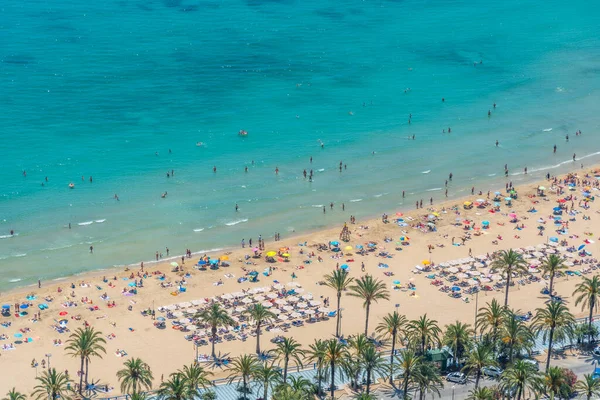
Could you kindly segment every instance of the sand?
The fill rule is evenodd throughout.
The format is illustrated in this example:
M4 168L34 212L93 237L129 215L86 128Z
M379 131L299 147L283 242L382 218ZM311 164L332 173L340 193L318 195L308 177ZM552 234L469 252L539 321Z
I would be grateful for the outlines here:
M0 327L0 333L8 336L8 340L0 340L0 346L16 341L14 334L27 327L32 330L22 336L32 338L34 342L15 345L15 350L0 350L0 369L4 372L0 384L0 394L14 387L29 394L42 367L33 368L30 363L34 358L39 362L49 354L51 366L70 373L74 379L80 361L66 354L63 346L54 346L54 340L59 339L64 343L68 338L68 333L60 334L51 327L60 319L66 318L71 332L86 322L107 335L115 334L106 344L107 354L101 359L93 359L90 365L90 377L115 388L110 395L120 394L115 374L126 358L141 357L151 366L157 387L161 378L194 360L194 344L183 339L184 333L171 329L167 320L167 329L159 330L154 327L151 318L142 316L141 310L273 284L274 280L284 283L290 282L293 274L306 293L312 293L315 299L330 298L335 310L335 292L317 283L338 264L348 263L352 277L361 276L361 261L365 264L366 272L385 282L391 290L393 280L399 280L405 285L411 278L417 291L390 291L391 300L381 302L371 308L370 333L382 316L396 308L411 320L425 313L443 326L456 320L473 323L475 312L474 296L466 296L470 301L451 298L433 285L426 275L411 272L425 260L436 263L468 257L470 248L474 256L505 249L532 246L547 242L548 236L556 236L549 222L544 236L539 236L536 221L540 217L547 220L556 204L557 195L548 191L545 198L533 197L539 184L550 188L551 182L546 181L517 188L519 197L510 208L502 204L500 213L492 214L485 209L463 210L463 201L487 197L487 193L472 196L405 213L404 218L411 217L420 220L435 210L440 214L436 232L425 233L410 227L400 227L394 222L396 211L390 212L390 223L384 224L381 219L356 222L348 225L351 231L350 241L340 246L365 244L371 240L392 254L394 258L382 258L371 252L367 256L355 255L334 259L331 252L318 252L312 245L339 239L341 226L326 230L266 244L266 250L277 250L281 247L290 247L291 261L286 263L267 264L263 257L254 268L237 260L252 252L247 248L234 250L229 255L231 266L215 271L199 271L192 268L199 258L186 259L184 269L192 275L187 281L186 292L173 297L174 288L161 288L159 280L152 276L144 280L144 285L135 296L125 297L121 293L130 281L124 279L137 270L103 272L67 278L57 282L43 282L41 289L23 288L1 295L0 303L13 305L26 300L26 295L33 293L36 297L27 317L4 317L1 322L12 322L12 327ZM278 334L292 336L306 346L316 338L331 338L335 329L335 318L325 321L290 329L287 333L264 332L261 340L264 350L274 346L268 341ZM587 210L580 209L575 201L575 208L592 219L584 221L580 214L569 226L569 235L559 236L578 246L586 237L596 239L599 233L597 221L600 205L597 201ZM539 293L545 285L542 281L510 289L510 307L527 312L541 306L546 298ZM363 331L365 314L360 300L349 296L342 296L342 331L345 336ZM490 221L490 229L468 240L464 246L452 246L451 240L458 242L465 232L461 226L455 226L456 218L474 220L479 227L484 219ZM217 351L232 356L255 351L255 339L250 336L247 341L225 342L217 345ZM269 264L278 267L270 277L259 275L260 283L237 283L237 278L245 275L241 267L253 268L261 273ZM555 289L568 300L581 277L556 279ZM146 267L147 272L160 271L166 273L165 282L179 280L178 274L171 273L170 261ZM480 292L479 307L495 298L503 302L504 291ZM38 311L37 305L47 296L55 297L47 310L41 311L41 320L33 323L30 318ZM301 248L323 256L323 262L303 263L307 256L298 254ZM516 213L526 228L518 231L505 215L510 210ZM63 308L60 304L73 290L78 307ZM396 242L404 229L411 243L397 252ZM118 305L110 309L100 297L105 292ZM588 314L568 302L576 317ZM598 250L598 243L586 246L594 256ZM116 286L112 288L102 280L104 273ZM81 304L82 296L93 300L93 305ZM199 349L200 354L210 354L210 345ZM116 350L126 350L127 357L116 357ZM387 269L377 268L380 262L390 265ZM533 206L539 211L534 214L526 212ZM458 204L458 215L449 209ZM581 191L565 192L581 197ZM224 372L216 369L216 376L225 376ZM97 311L89 311L89 306L99 306ZM394 239L390 243L383 242L386 236ZM394 277L385 276L383 272L394 272ZM60 311L68 311L68 316L59 316ZM224 283L219 286L212 285L220 279ZM77 315L82 316L79 321L70 318ZM428 245L433 245L432 253L428 253ZM497 245L491 242L502 236ZM227 278L224 274L233 274L235 278ZM309 247L297 245L306 241ZM116 272L117 281L111 280ZM88 287L79 286L84 281ZM211 255L216 258L224 253Z

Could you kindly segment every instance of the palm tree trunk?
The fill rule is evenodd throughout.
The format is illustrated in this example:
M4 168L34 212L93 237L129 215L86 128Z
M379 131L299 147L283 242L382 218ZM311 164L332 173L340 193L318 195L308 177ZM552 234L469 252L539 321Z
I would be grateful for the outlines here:
M371 369L367 369L367 374L366 391L367 396L370 392L371 376Z
M79 394L82 395L84 371L84 356L81 356L80 376L79 389Z
M424 334L422 334L421 343L421 355L424 355L425 353L425 346L426 338Z
M339 337L340 323L340 311L341 295L341 291L338 291L337 296L337 312L336 319L336 337Z
M323 380L322 372L323 374L322 367L322 360L319 360L318 362L318 366L317 370L318 374L318 396L320 396L322 391L322 378Z
M368 333L368 331L369 316L370 308L370 302L367 302L366 307L366 315L365 328L365 332L364 333L366 337Z
M264 400L268 400L268 387L269 383L270 382L266 381L264 383L264 389L263 398Z
M553 288L554 274L552 273L550 277L550 282L549 286L550 296L554 295L553 294Z
M84 381L87 388L88 383L88 379L89 365L89 360L90 359L86 358L85 363L85 379Z
M594 306L596 301L595 302L595 298L593 299L594 301L592 302L590 302L590 308L588 320L588 344L591 344L592 340L592 322Z
M512 365L513 357L513 349L514 345L511 341L511 345L509 347L509 363L511 363Z
M283 379L283 383L286 384L287 380L288 367L289 361L288 357L286 356L284 360L284 364Z
M548 345L548 352L546 366L545 372L547 372L549 368L551 356L553 340L554 328L554 326L552 326L550 330Z
M334 383L335 377L335 363L333 360L330 362L331 374L331 381L330 392L332 400L334 399L334 395L335 387Z
M393 374L394 376L393 365L395 348L396 336L397 334L395 330L394 330L392 334L392 341L390 359L390 376L389 383L393 385Z
M260 323L257 323L256 332L257 337L256 348L256 352L258 356L260 353Z
M476 376L475 389L478 389L480 379L481 375L481 369L478 369L477 372Z
M405 400L408 399L408 388L409 376L411 375L406 375L404 381L403 386L403 397Z
M505 305L504 303L505 309L508 305L508 301L509 291L511 276L512 271L509 269L507 273L507 278L505 296Z
M215 350L216 332L217 332L216 327L212 327L212 331L211 329L212 335L212 358L215 359L216 357Z
M243 398L246 399L247 399L247 388L246 375L244 375L243 378Z

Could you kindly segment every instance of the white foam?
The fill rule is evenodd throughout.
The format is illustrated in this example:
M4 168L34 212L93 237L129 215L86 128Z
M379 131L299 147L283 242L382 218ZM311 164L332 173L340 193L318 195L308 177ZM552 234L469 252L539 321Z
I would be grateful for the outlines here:
M97 223L102 223L106 221L106 219L100 219L98 220L93 221Z
M317 172L323 172L326 170L323 168L319 169L318 168Z
M372 197L378 198L383 196L384 195L386 194L384 193L378 193L380 194L376 194Z
M27 253L20 253L22 254L17 254L13 256L15 257L23 257L27 256Z
M16 235L2 235L1 234L0 239L4 239L11 238Z
M204 228L196 228L198 229L193 229L194 232L200 232L204 231Z
M427 174L431 172L431 170L428 170L420 172L423 174Z
M23 280L21 279L23 278L13 278L15 279L10 279L9 282L11 283L15 283Z
M78 223L79 226L85 226L93 224L94 221L88 221L84 222Z
M362 199L351 199L350 202L358 202L362 201Z
M242 219L234 221L225 223L225 225L229 226L233 226L238 224L240 223L244 223L248 221L248 219Z
M319 204L315 205L311 205L311 207L320 208L321 208L325 205Z
M543 129L543 132L548 132L552 131L552 128L546 128L548 129Z
M428 189L425 191L438 191L442 190L441 186L440 188L434 188Z

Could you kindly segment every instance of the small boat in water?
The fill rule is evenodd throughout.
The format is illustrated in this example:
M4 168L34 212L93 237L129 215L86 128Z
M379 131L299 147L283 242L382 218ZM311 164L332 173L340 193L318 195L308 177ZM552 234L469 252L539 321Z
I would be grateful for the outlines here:
M239 136L243 136L244 137L248 135L248 132L244 130L240 130L238 133Z

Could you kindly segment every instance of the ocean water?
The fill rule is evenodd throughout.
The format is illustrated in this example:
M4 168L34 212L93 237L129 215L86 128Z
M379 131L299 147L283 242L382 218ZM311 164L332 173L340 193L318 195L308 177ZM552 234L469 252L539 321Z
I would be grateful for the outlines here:
M342 223L351 214L361 217L411 207L420 199L442 199L444 182L450 172L455 175L448 192L453 198L466 194L472 185L484 191L504 187L503 165L508 163L514 184L573 168L573 152L587 166L600 160L597 115L600 87L600 8L590 1L500 2L393 0L108 0L97 2L74 0L33 1L5 0L0 4L0 157L0 290L76 273L153 259L155 252L182 254L187 248L197 251L237 246L242 238L271 238L276 231L285 236ZM315 170L312 184L302 177L302 169ZM334 201L335 209L323 215L322 206ZM248 131L248 137L238 137L240 128ZM339 173L340 161L348 167ZM530 175L521 175L527 165Z

